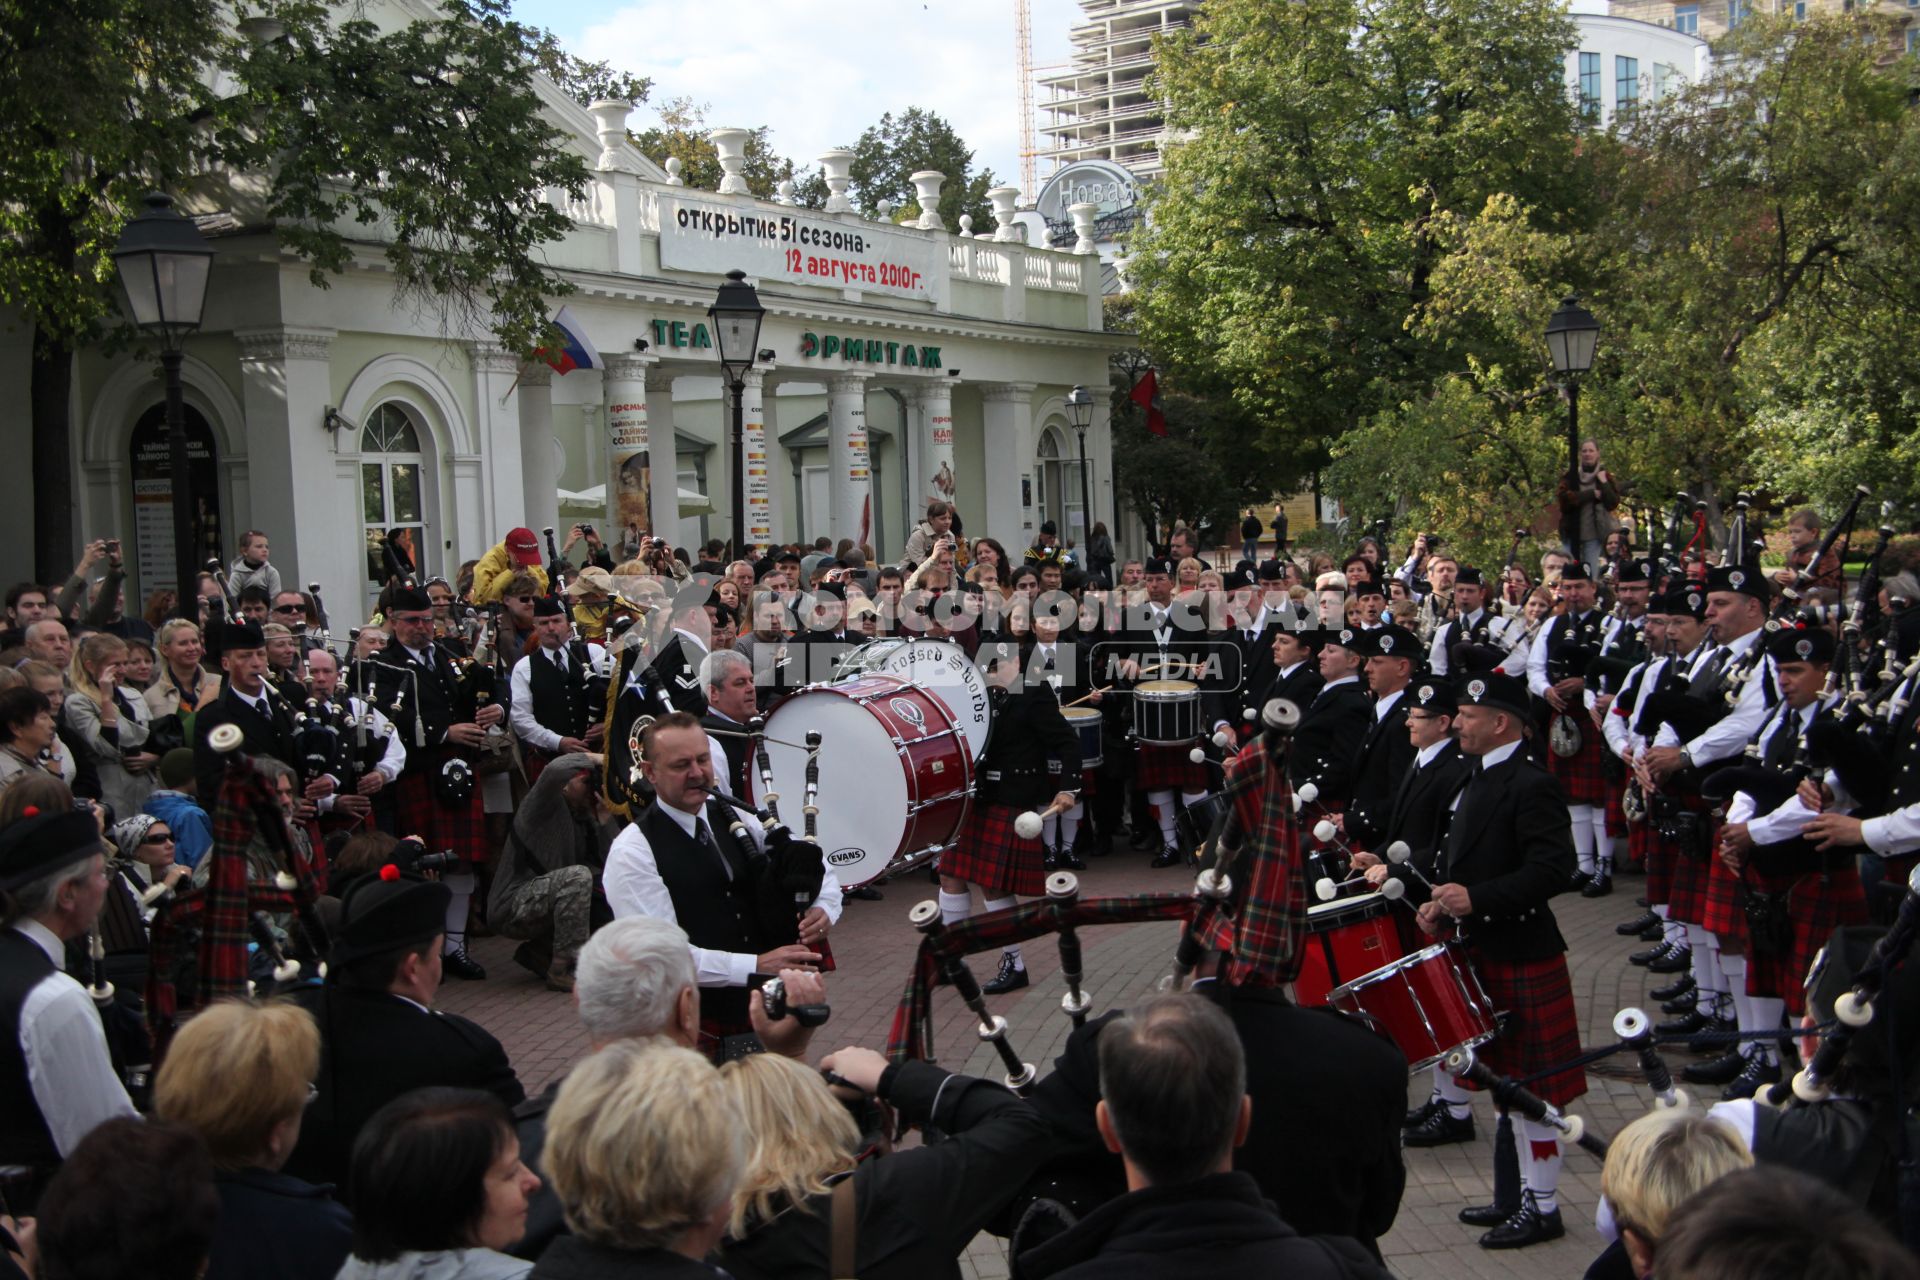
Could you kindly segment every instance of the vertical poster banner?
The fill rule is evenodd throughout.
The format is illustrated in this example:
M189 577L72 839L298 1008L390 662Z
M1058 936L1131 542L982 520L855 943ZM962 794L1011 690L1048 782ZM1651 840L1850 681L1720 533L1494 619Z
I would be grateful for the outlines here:
M648 415L643 386L636 381L617 391L608 404L608 522L611 534L629 557L637 556L641 538L651 532L650 502L651 498Z
M950 394L942 387L938 393L925 394L922 401L926 422L926 452L922 466L927 478L923 498L928 501L955 501L956 483L954 473L954 437Z
M157 405L145 412L135 424L129 442L134 521L130 550L134 577L125 585L129 603L135 605L152 591L175 588L177 575L174 543L172 462L164 405ZM216 445L210 426L194 406L183 406L188 458L187 486L192 496L191 533L195 565L214 558L224 563Z
M746 376L743 394L743 417L744 487L746 506L746 542L758 548L772 543L770 481L766 428L764 376L759 370L750 370ZM743 549L736 549L735 555L744 555Z

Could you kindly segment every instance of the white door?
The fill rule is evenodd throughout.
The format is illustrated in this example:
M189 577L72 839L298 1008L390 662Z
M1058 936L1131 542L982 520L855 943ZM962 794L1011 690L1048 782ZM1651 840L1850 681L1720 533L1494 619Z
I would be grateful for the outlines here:
M831 509L829 497L829 468L825 465L802 467L803 505L801 526L796 532L796 541L809 542L824 533L837 539L841 536L853 536L831 528Z

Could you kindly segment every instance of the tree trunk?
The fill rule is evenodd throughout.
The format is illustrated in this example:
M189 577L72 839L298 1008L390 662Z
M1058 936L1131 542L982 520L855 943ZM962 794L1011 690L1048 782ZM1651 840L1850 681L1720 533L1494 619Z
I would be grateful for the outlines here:
M32 351L30 405L32 441L31 478L34 533L33 558L35 579L53 589L63 583L74 561L71 426L69 418L74 356L67 344L51 336L45 327L36 328Z

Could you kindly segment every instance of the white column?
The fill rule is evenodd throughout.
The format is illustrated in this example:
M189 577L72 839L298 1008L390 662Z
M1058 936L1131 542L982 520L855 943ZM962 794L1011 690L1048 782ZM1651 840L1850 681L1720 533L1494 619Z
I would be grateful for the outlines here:
M918 489L914 496L920 509L903 513L909 529L915 524L925 503L934 500L954 501L956 496L951 384L943 377L941 381L927 384L916 389L914 397L919 423L919 440L916 453Z
M474 373L479 451L485 460L483 525L489 545L502 539L510 528L528 526L525 497L516 464L522 461L517 381L521 362L515 354L493 344L475 343L470 347L470 362Z
M326 406L331 403L330 330L277 328L237 331L251 508L254 521L271 536L272 558L287 584L318 581L344 603L358 599L364 579L359 491L355 484L342 483L334 464L334 451L357 452L360 442L348 432L330 433L321 428ZM237 524L223 531L232 540L245 528ZM341 511L354 512L350 525L342 527Z
M646 374L647 417L652 445L651 527L655 534L677 544L680 524L678 492L674 404L672 389L675 376L656 366Z
M771 476L765 406L765 370L757 367L746 370L742 395L745 468L744 489L746 505L745 540L749 546L760 546L772 543Z
M984 508L985 526L979 531L997 538L1011 550L1015 545L1023 548L1032 541L1033 521L1030 508L1023 503L1022 477L1035 484L1030 400L1034 383L990 384L982 387L983 411ZM968 520L969 535L976 536L975 525Z
M1089 387L1093 400L1093 412L1090 426L1086 434L1092 510L1087 517L1089 531L1094 522L1105 521L1111 537L1115 532L1117 525L1113 489L1111 426L1112 392L1107 386Z
M606 441L607 513L601 536L609 546L626 549L615 560L631 552L635 535L653 532L650 495L653 479L649 449L650 433L646 378L655 358L632 353L620 353L609 356L603 378L606 407Z
M786 518L786 509L790 504L792 490L791 485L790 460L779 444L780 432L777 387L773 371L763 372L761 383L761 399L763 435L766 444L768 492L767 518L770 529L770 540L785 542L792 539L784 531L791 524L797 524L797 515L791 520Z
M543 362L533 361L520 370L518 393L522 498L528 527L536 532L556 525L558 520L554 456L554 435L551 388L552 368ZM556 543L565 542L562 534Z
M866 388L869 374L834 374L829 381L829 499L831 527L825 532L836 540L848 536L863 544L872 540L872 489L866 418ZM802 537L819 531L802 530Z

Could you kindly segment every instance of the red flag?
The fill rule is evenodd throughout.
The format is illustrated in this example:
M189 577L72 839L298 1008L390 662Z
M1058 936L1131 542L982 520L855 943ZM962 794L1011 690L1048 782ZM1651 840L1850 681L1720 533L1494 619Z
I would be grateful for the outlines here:
M1148 369L1130 392L1130 399L1141 407L1145 413L1147 429L1152 433L1163 437L1167 435L1167 425L1158 389L1156 370Z

